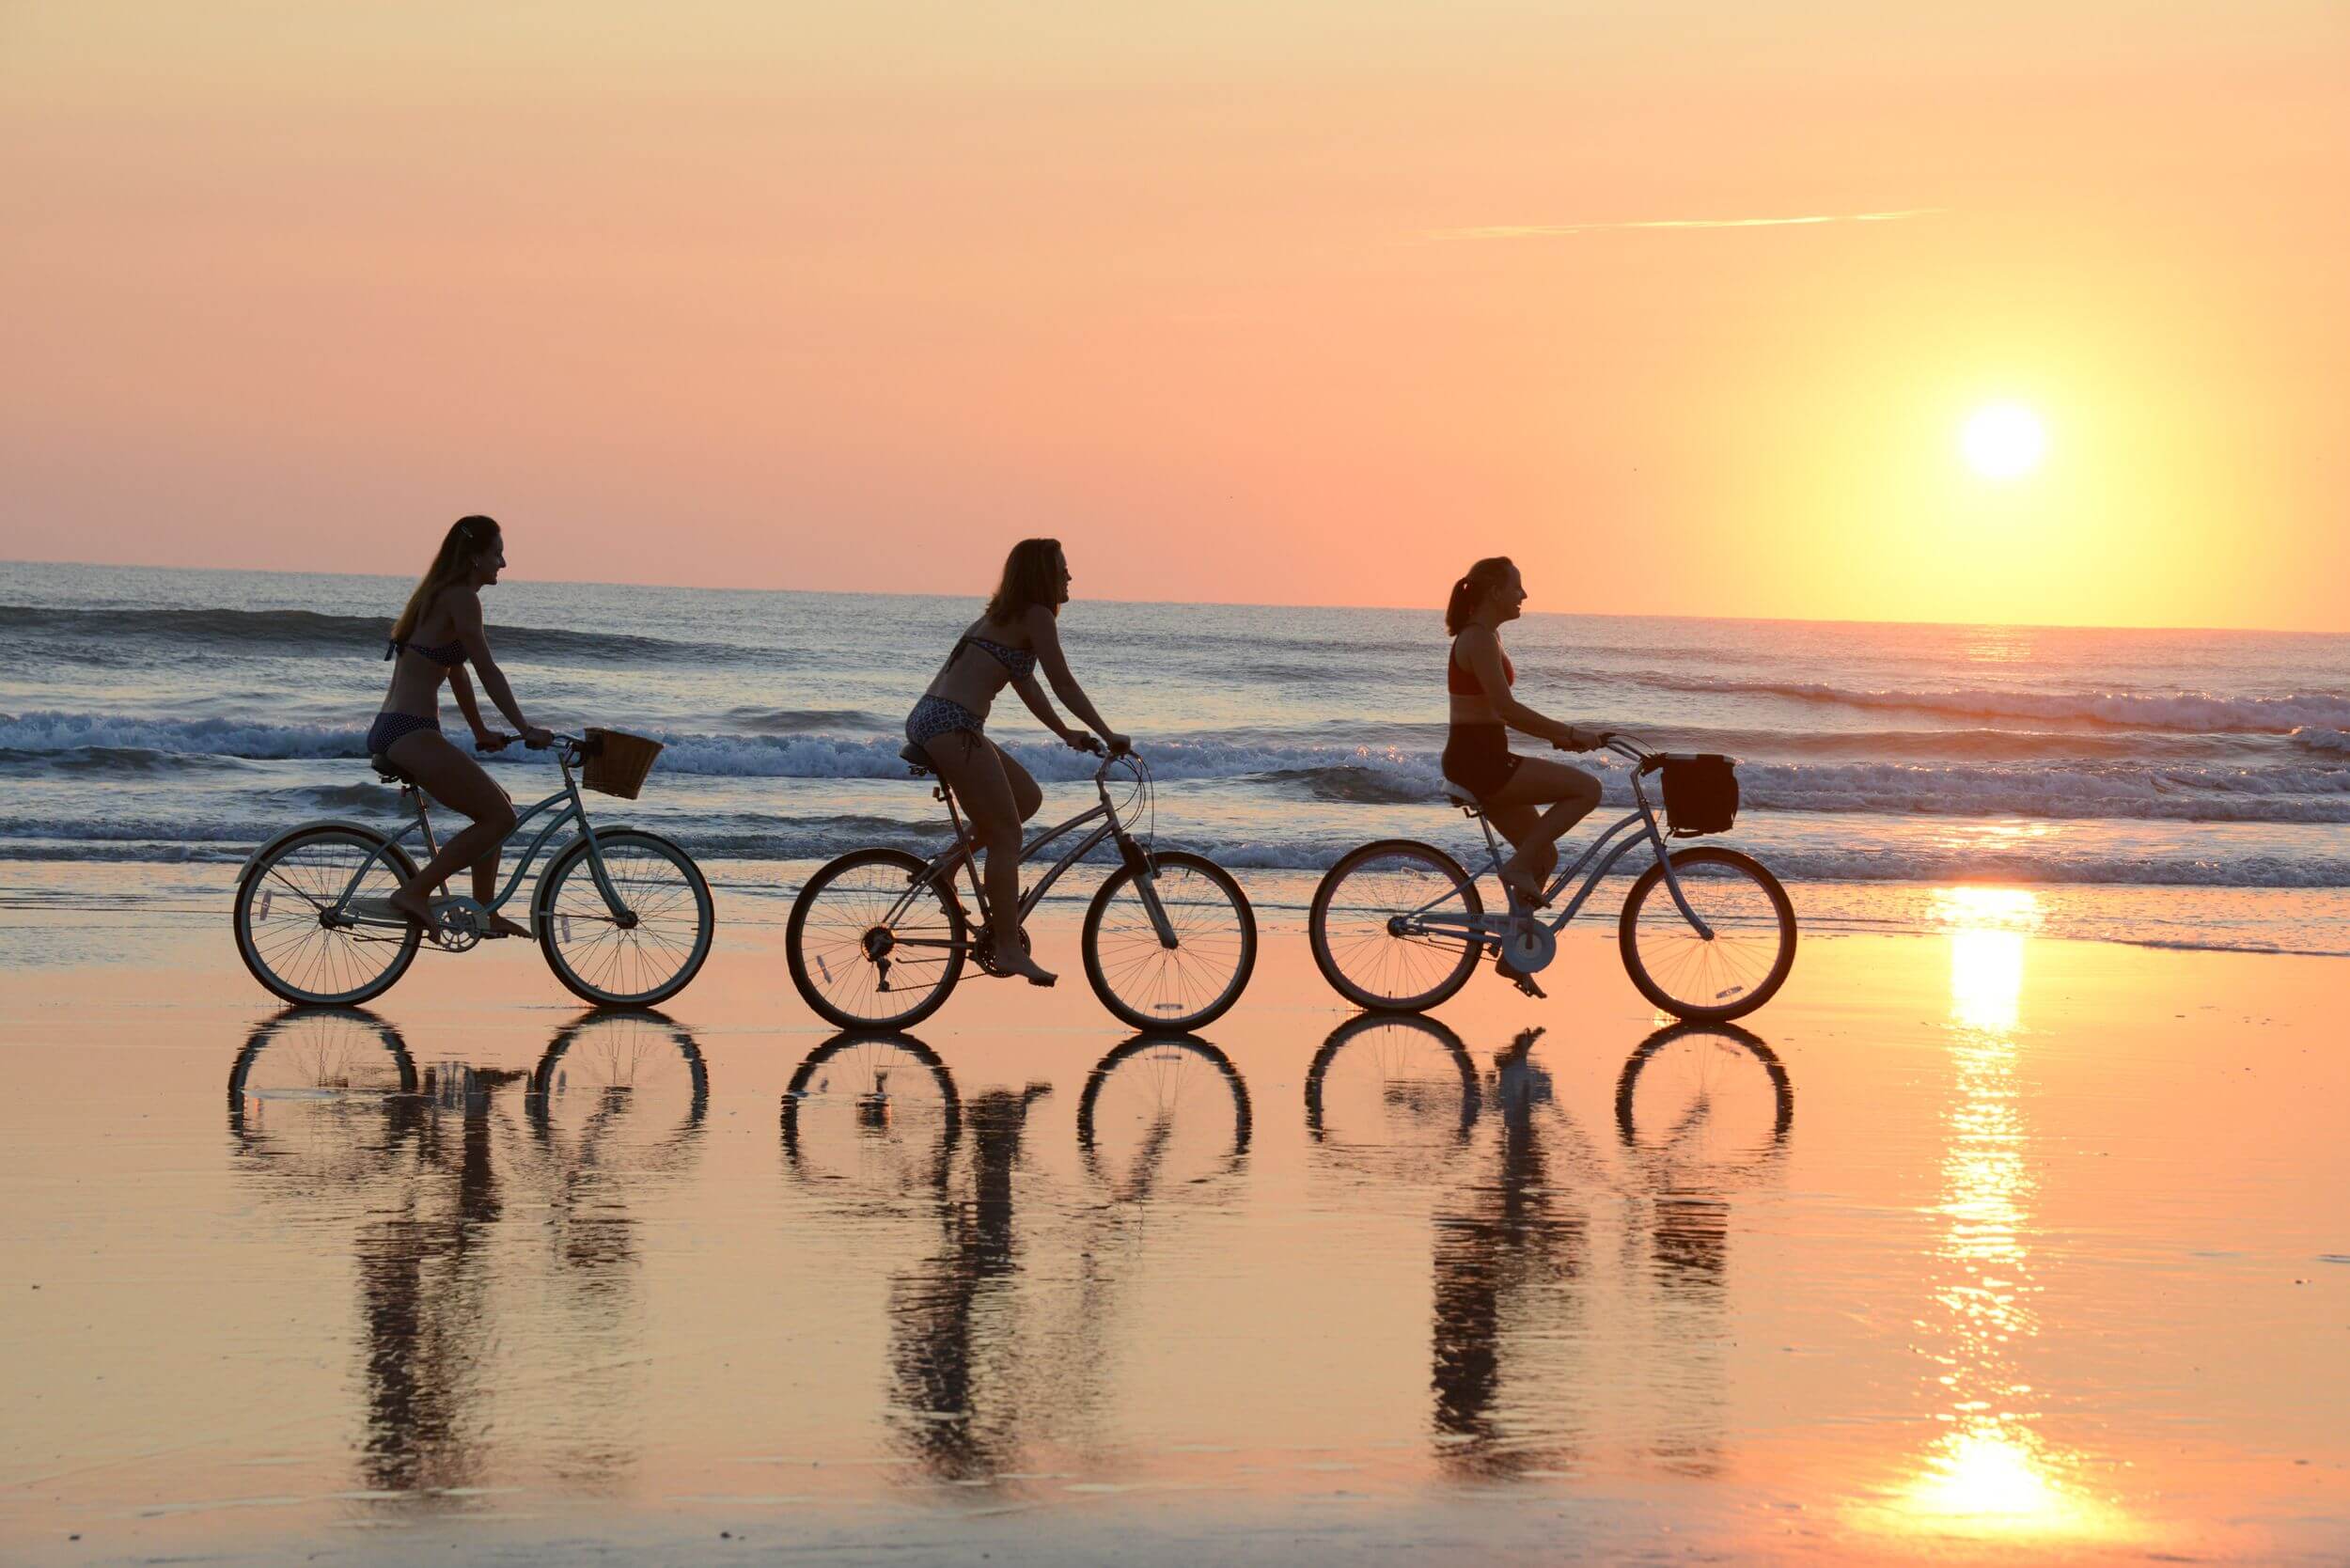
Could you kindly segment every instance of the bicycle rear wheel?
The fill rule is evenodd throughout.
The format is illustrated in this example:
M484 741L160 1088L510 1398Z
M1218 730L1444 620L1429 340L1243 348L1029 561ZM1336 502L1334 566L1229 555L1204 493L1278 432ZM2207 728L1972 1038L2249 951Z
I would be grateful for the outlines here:
M403 851L376 832L343 824L322 824L293 833L266 850L241 878L232 905L232 924L239 954L253 976L275 996L297 1004L352 1006L377 996L399 980L415 956L423 932L418 924L350 924L333 917L338 906L346 917L353 908L389 920L385 900L415 875L415 867Z
M786 932L787 962L795 988L817 1013L842 1029L909 1028L941 1007L962 973L967 942L964 917L959 902L935 883L914 886L926 862L908 852L875 847L840 856L815 872L794 902Z
M1765 867L1738 852L1713 846L1674 852L1670 864L1688 905L1710 928L1711 935L1700 936L1664 886L1664 864L1652 865L1632 886L1620 918L1620 948L1627 972L1640 993L1660 1009L1688 1021L1723 1022L1751 1013L1775 996L1791 969L1797 940L1795 917L1783 887Z
M714 909L708 884L693 859L669 840L639 829L599 830L595 844L612 888L633 922L618 918L597 885L588 841L583 836L556 856L538 891L534 925L547 964L560 981L575 995L598 1006L650 1007L675 995L693 980L708 955L714 931Z
M1088 911L1081 944L1088 978L1102 1003L1120 1020L1137 1029L1185 1031L1203 1027L1225 1013L1241 997L1253 970L1258 937L1252 909L1238 883L1216 864L1196 854L1170 851L1152 855L1152 888L1176 945L1163 944L1132 866L1121 866L1104 881Z
M1317 964L1333 988L1358 1007L1380 1011L1418 1011L1442 1003L1459 991L1475 969L1485 945L1466 929L1483 916L1481 897L1473 879L1446 853L1421 842L1391 840L1370 843L1348 854L1328 872L1315 892L1308 921L1310 946ZM1448 922L1435 932L1417 924L1426 917Z

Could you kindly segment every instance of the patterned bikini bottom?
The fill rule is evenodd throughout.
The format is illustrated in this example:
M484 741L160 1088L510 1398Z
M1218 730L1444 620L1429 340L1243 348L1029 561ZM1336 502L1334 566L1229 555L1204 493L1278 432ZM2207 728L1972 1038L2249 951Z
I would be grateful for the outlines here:
M961 731L966 735L965 745L966 751L983 737L983 719L961 704L936 695L924 695L912 711L905 724L905 732L910 742L924 745L940 736Z

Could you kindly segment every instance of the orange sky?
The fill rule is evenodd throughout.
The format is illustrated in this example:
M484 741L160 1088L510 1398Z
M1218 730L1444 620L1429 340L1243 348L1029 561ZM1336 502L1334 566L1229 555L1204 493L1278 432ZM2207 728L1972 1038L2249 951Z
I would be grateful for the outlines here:
M1050 531L1069 541L1081 595L1288 602L1432 604L1472 555L1515 554L1542 609L2350 629L2350 9L2337 0L1919 6L1267 1L1160 7L709 4L73 5L0 8L0 557L413 572L461 510L506 519L516 574L721 585L980 591L1010 538ZM1973 476L1956 451L1966 414L1998 398L2038 409L2052 443L2038 473L2002 484ZM1637 227L1626 224L1823 216L1819 224Z

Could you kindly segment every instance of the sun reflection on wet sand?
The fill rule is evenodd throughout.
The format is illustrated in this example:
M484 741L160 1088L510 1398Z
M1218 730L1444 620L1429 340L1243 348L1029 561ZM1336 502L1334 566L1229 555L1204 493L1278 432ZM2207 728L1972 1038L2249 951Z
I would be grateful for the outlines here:
M1938 1214L1947 1223L1935 1251L1931 1310L1915 1324L1919 1350L1934 1362L1935 1419L1946 1428L1915 1460L1913 1469L1867 1517L1876 1527L1902 1533L2078 1542L2120 1538L2131 1532L2128 1516L2081 1485L2082 1457L2049 1441L2041 1430L2035 1388L2026 1377L2021 1359L2041 1327L2033 1302L2040 1294L2029 1246L2037 1188L2015 1069L2027 948L2040 919L2038 899L2028 889L1964 886L1942 890L1933 906L1950 941L1950 1052L1955 1073Z

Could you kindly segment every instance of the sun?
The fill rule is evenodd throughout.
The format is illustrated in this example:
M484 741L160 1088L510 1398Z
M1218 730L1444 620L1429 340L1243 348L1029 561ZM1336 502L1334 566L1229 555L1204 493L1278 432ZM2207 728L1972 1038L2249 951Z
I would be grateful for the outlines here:
M1969 465L1983 477L2001 479L2017 478L2038 467L2046 448L2046 433L2038 416L2029 408L2015 402L1997 402L1981 407L1968 418L1961 436L1961 447Z

